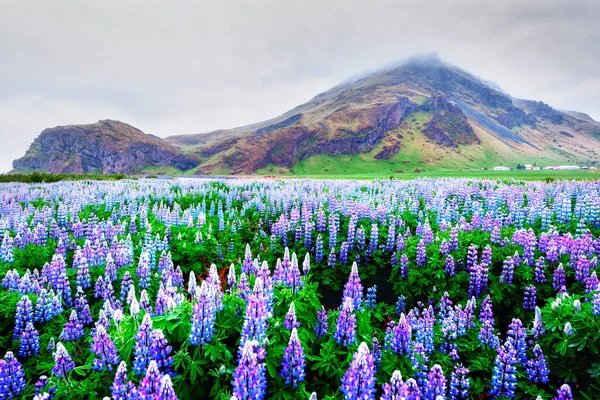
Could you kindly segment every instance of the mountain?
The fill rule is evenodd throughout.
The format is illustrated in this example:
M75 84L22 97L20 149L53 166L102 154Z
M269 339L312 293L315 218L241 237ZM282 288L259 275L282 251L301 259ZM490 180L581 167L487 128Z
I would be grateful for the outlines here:
M600 160L600 124L583 113L556 110L542 102L513 98L493 84L433 57L415 59L344 82L276 118L242 127L205 133L171 136L163 140L154 137L155 149L169 149L167 158L138 156L134 164L120 169L131 171L148 166L169 165L198 174L272 174L325 175L363 173L391 173L419 169L448 170L490 168L499 165L533 164L542 165L569 164L597 164ZM47 129L34 143L24 158L15 161L15 168L46 168L50 161L45 161L48 154L57 159L54 170L63 170L68 161L79 156L84 149L65 142L60 146L45 145L41 140ZM104 162L104 158L119 157L128 147L108 145L113 141L121 141L119 135L104 136L104 153L97 153L93 169L107 171L114 162ZM54 128L52 137L67 128ZM150 138L138 131L145 139Z
M198 159L191 155L183 154L180 149L165 142L156 136L148 135L129 125L118 121L108 120L101 120L97 124L62 126L46 129L36 138L23 157L14 161L13 166L16 171L44 170L53 173L90 173L97 172L106 174L115 173L121 173L130 174L135 173L148 166L170 166L180 169L188 169L198 165Z

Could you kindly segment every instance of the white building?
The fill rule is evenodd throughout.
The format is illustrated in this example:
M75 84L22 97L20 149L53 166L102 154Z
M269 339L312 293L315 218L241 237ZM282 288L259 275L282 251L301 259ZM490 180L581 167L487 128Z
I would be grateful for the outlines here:
M510 169L509 167L501 166L498 166L494 167L494 170L497 171L509 171Z

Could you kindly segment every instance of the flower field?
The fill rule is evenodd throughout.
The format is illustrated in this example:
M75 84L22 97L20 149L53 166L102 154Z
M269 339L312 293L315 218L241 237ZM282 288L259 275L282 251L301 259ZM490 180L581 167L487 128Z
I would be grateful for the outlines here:
M451 399L600 399L600 285L597 257L600 252L600 183L587 181L532 182L464 179L376 180L372 181L228 180L142 180L61 182L49 184L0 183L0 398L70 399L75 398L152 399Z

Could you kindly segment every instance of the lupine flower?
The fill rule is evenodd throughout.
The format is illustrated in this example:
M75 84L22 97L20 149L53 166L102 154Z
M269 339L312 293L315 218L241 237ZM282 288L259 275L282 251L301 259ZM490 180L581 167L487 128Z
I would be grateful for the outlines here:
M215 312L212 297L212 289L210 285L203 281L201 285L198 297L197 302L193 307L193 313L191 321L191 330L189 340L193 345L203 345L211 341L214 332Z
M344 395L344 399L351 400L362 400L375 399L375 384L376 380L375 375L375 362L373 356L370 352L366 343L362 342L354 355L349 367L342 378L340 390Z
M83 329L83 324L80 322L76 311L72 310L70 317L68 322L66 322L64 328L59 337L60 340L65 341L75 341L82 337L85 333Z
M231 292L232 294L235 289L237 280L235 268L233 264L231 264L228 271L227 280Z
M327 321L327 314L326 310L322 307L318 312L318 316L317 321L314 328L317 338L323 337L327 333L329 326L328 322Z
M290 385L294 388L298 387L298 383L303 382L305 374L304 371L305 365L304 352L298 336L296 328L294 326L291 333L289 342L284 351L283 359L281 365L282 369L280 376L285 379L285 384Z
M598 289L597 289L593 296L592 305L592 315L596 316L600 315L600 288Z
M156 398L162 400L177 400L178 398L175 393L172 383L171 378L167 373L162 378L160 383L159 392Z
M69 354L64 346L60 341L56 345L56 351L54 355L55 365L52 370L55 375L60 378L64 376L68 381L67 373L71 370L75 368L75 364L72 360Z
M0 398L5 399L18 398L24 389L26 384L24 371L22 366L10 351L5 354L4 359L0 360Z
M447 255L445 263L445 271L448 276L454 276L456 273L455 261L452 255Z
M527 358L526 354L527 350L526 337L526 330L523 326L521 320L517 319L513 319L511 323L507 332L507 341L510 342L517 355L517 358L522 365L525 365Z
M389 383L383 383L383 395L381 396L381 400L401 400L406 399L406 389L400 371L396 370L393 373Z
M409 260L407 255L403 253L400 259L400 273L403 279L407 279L408 278L409 270Z
M470 382L466 375L470 372L467 368L463 367L462 364L458 364L455 369L451 374L450 384L449 395L450 400L467 399L469 396Z
M156 362L158 367L162 372L174 375L173 371L171 369L173 362L171 355L172 348L165 337L163 331L160 329L156 329L151 332L150 339L150 358Z
M247 301L246 312L244 318L244 322L241 335L241 343L245 343L248 339L254 339L262 342L266 336L267 320L269 316L264 299L253 292L248 297ZM257 281L261 279L258 277Z
M399 316L405 312L406 310L406 300L405 296L401 295L400 295L397 300L395 308L396 315Z
M296 317L294 301L290 305L289 309L284 321L284 325L285 329L290 330L292 329L300 326L300 324Z
M542 350L537 343L533 350L533 357L527 361L526 365L527 377L529 381L535 382L546 383L550 380L548 379L549 371L547 367L545 358Z
M106 368L108 371L112 371L113 365L119 364L119 356L112 340L103 325L97 324L95 331L92 336L93 342L91 346L91 352L95 354L94 364L91 368L97 371L102 371Z
M511 341L507 340L504 345L498 348L498 352L492 377L492 389L490 393L495 399L506 398L515 398L516 382L517 380L516 375L517 353L512 345Z
M39 343L39 333L34 327L32 322L28 322L25 330L21 333L19 345L19 349L18 353L19 357L31 357L39 353L40 348Z
M134 354L135 358L133 362L133 369L137 375L144 374L151 360L150 355L152 321L149 314L145 314L139 327L138 332L135 336Z
M536 287L532 285L525 287L525 292L523 304L523 309L526 311L534 311L536 306Z
M432 400L436 400L438 396L445 397L446 391L446 383L447 381L445 377L442 369L439 364L435 364L431 369L428 375L427 384L425 388L426 398Z
M557 396L554 400L573 400L573 398L570 386L567 384L563 384L557 391Z
M244 345L241 351L241 356L237 367L233 374L233 395L239 400L261 400L265 398L267 385L265 376L266 368L264 361L266 353L259 345L256 340L247 340Z
M34 318L33 311L33 305L31 301L27 295L23 295L20 301L16 304L15 323L15 327L13 331L13 338L15 339L19 338L21 334L25 329L28 323L33 322Z
M144 377L141 381L137 394L143 399L153 399L160 398L159 396L162 376L159 371L158 366L155 360L151 360L148 365Z
M566 286L566 274L564 269L562 263L555 269L553 276L553 287L554 289L559 290L564 287Z
M512 257L508 256L503 262L503 266L501 278L500 277L501 282L505 283L509 285L512 284L514 275L515 265L514 260Z
M422 240L417 244L416 259L416 265L420 267L425 266L427 262L427 257L425 244L424 240Z
M353 313L354 309L352 298L348 297L345 297L337 322L336 329L333 336L337 343L347 347L355 342L356 338L356 317Z
M376 298L377 292L377 286L375 285L367 289L367 294L365 303L366 307L372 310L375 310L377 302Z
M421 400L423 397L423 395L416 380L412 378L411 378L406 381L405 387L406 399L407 400Z
M111 386L111 390L112 396L114 400L127 400L131 398L134 387L133 383L127 379L127 367L125 361L121 361L118 367L116 372L114 381Z
M401 314L398 324L390 323L386 331L386 347L390 349L395 353L399 355L405 354L409 352L411 347L411 333L412 329L404 314Z
M352 266L348 282L344 285L343 297L352 299L354 309L360 309L362 304L363 288L360 277L358 273L358 267L355 261Z

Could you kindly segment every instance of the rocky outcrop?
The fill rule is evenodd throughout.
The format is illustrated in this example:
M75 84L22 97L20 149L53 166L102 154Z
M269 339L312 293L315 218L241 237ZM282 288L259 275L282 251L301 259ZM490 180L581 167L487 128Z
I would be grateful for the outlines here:
M23 157L13 162L13 168L17 171L41 170L53 173L100 173L104 174L119 173L129 174L137 172L146 166L172 166L182 170L192 168L198 163L197 157L185 155L177 148L152 135L148 135L137 129L122 122L109 120L103 120L94 124L84 125L62 126L44 130L34 141L30 148Z
M428 111L433 114L431 121L423 132L428 138L444 146L455 147L462 145L479 144L480 141L469 123L467 118L460 108L454 105L443 95L436 95L423 104L420 109Z

